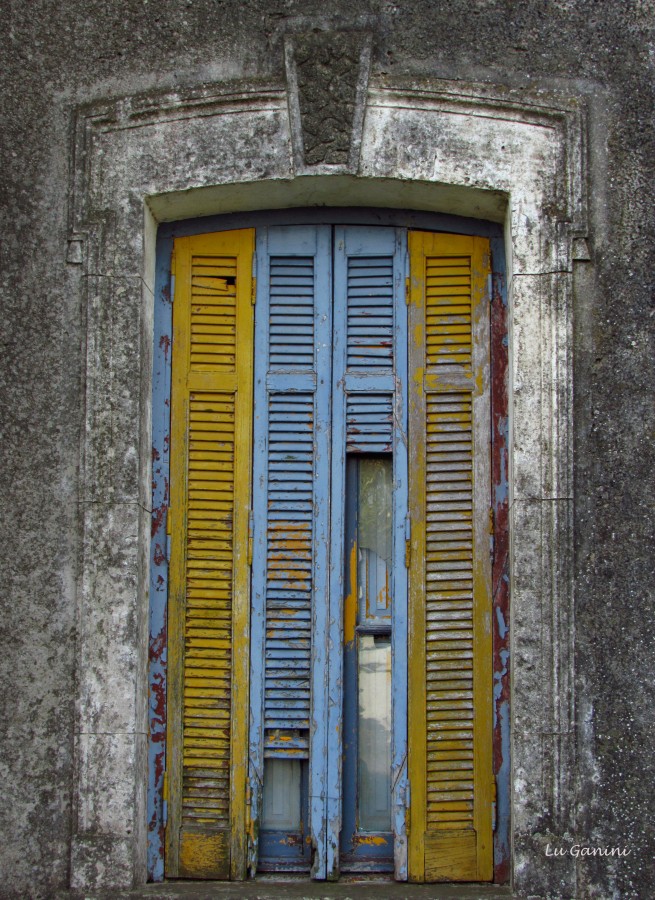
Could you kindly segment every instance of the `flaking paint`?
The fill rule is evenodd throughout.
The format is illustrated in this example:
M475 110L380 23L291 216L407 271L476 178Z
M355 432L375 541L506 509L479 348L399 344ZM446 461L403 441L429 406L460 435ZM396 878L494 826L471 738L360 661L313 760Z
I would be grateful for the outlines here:
M509 520L509 486L507 462L509 453L508 379L508 354L507 293L504 242L498 238L491 238L492 270L492 293L490 309L491 339L492 479L493 550L492 565L493 627L493 764L496 783L496 825L494 835L494 881L506 884L510 875L510 678L509 670L510 648Z
M147 864L148 878L153 881L162 881L164 876L164 847L166 811L163 793L166 758L167 620L166 609L168 593L167 514L169 501L170 370L170 352L172 328L171 269L172 237L159 239L157 246L153 346L152 504L150 561L148 680L149 685L148 708L149 739L148 752L147 826L148 830Z

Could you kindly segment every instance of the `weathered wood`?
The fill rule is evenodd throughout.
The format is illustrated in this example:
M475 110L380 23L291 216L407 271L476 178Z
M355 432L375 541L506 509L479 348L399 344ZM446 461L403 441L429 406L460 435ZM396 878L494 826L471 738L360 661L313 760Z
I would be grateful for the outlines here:
M406 398L406 356L407 328L404 296L406 253L406 232L402 229L341 226L334 229L334 284L332 460L331 555L330 594L331 643L335 648L345 642L347 652L354 652L357 597L345 589L344 576L348 567L351 592L356 590L356 557L344 557L344 509L346 453L393 453L392 646L392 825L396 878L406 878L405 800L406 796L406 571L404 562L407 497ZM332 790L328 798L328 877L336 877L339 870L339 831L354 827L351 814L342 816L342 793L355 794L356 787L341 781L342 736L348 726L341 721L344 704L341 654L334 654L330 660L330 721L328 731L328 752ZM359 835L362 855L384 851ZM349 769L347 760L343 778L354 778ZM341 846L350 846L350 839L342 837ZM348 798L354 811L355 797Z
M251 460L253 314L249 300L254 231L245 231L181 238L175 241L176 285L173 320L171 468L168 721L167 766L170 796L166 843L166 872L170 877L241 878L245 875L245 790L247 747L249 576L246 557Z
M488 524L490 503L489 328L487 285L489 246L486 239L412 232L410 236L411 283L410 288L410 513L412 521L412 548L410 576L410 778L412 786L410 860L411 880L490 880L493 874L492 811L491 585Z
M258 835L262 815L264 758L301 758L309 769L309 819L307 831L314 849L314 875L319 878L325 870L325 798L327 794L326 728L327 722L327 565L329 546L329 467L331 339L331 229L327 227L299 227L258 229L255 370L255 441L253 511L253 582L252 609L250 775L251 816L249 864L253 872L258 864ZM301 862L308 854L300 847Z

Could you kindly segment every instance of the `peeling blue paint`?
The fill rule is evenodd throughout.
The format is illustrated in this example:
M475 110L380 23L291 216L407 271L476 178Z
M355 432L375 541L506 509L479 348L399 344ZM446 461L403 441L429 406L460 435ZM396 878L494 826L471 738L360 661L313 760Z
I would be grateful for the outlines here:
M497 808L496 839L494 843L494 864L498 866L506 864L510 853L509 837L510 815L510 801L509 790L498 789L497 794ZM502 764L496 776L498 786L509 784L510 772L510 736L509 703L505 701L499 705L500 724L502 751Z
M498 624L498 629L500 637L504 639L508 631L502 610L498 606L496 609L496 616Z
M173 241L171 237L158 240L156 260L153 359L152 483L152 520L150 557L149 672L148 720L149 724L147 809L148 844L147 851L147 871L149 881L162 881L164 877L164 843L166 811L163 793L166 735L167 610L168 580L168 553L166 523L169 500L170 354L172 330L172 304L170 264Z
M499 448L500 470L499 480L494 484L494 506L497 507L509 501L508 458L509 430L509 418L506 416L497 416L496 427L497 433L502 443Z
M490 242L493 268L491 317L492 359L492 453L493 487L492 497L495 527L493 569L493 599L495 612L493 708L494 732L494 771L496 782L496 823L494 837L494 879L500 883L509 880L510 843L510 747L509 620L511 612L508 570L508 530L509 496L508 462L509 444L508 386L507 382L509 338L507 328L507 313L508 301L504 241L499 237L492 237Z
M501 650L500 655L503 666L501 670L494 672L494 683L493 692L494 700L501 700L503 689L503 680L508 673L509 650ZM494 705L494 728L497 724L496 711L496 705Z

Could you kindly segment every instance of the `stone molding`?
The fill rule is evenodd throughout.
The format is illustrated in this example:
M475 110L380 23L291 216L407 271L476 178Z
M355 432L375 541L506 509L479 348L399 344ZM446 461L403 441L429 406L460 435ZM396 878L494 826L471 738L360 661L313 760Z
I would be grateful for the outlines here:
M86 315L86 343L84 357L85 423L82 435L79 497L83 547L78 585L77 706L72 887L87 890L124 887L145 881L148 563L150 533L152 324L156 222L194 215L315 204L393 206L457 213L506 222L510 335L511 502L512 791L513 875L515 890L529 893L551 884L543 850L547 841L574 830L574 747L572 535L572 260L586 258L585 107L576 97L425 79L374 78L370 81L346 165L307 166L298 151L292 86L243 81L119 98L78 108L75 112L67 261L80 269ZM557 874L559 891L575 896L573 860L567 859Z

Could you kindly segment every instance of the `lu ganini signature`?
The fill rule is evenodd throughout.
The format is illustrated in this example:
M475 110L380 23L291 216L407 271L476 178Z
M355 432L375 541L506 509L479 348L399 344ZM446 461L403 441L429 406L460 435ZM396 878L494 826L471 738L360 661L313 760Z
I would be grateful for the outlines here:
M608 856L617 857L626 857L630 855L631 850L627 848L617 847L593 847L588 845L574 844L569 847L557 847L551 848L550 843L546 844L545 855L549 857L562 857L567 856L578 857L597 856L604 857Z

